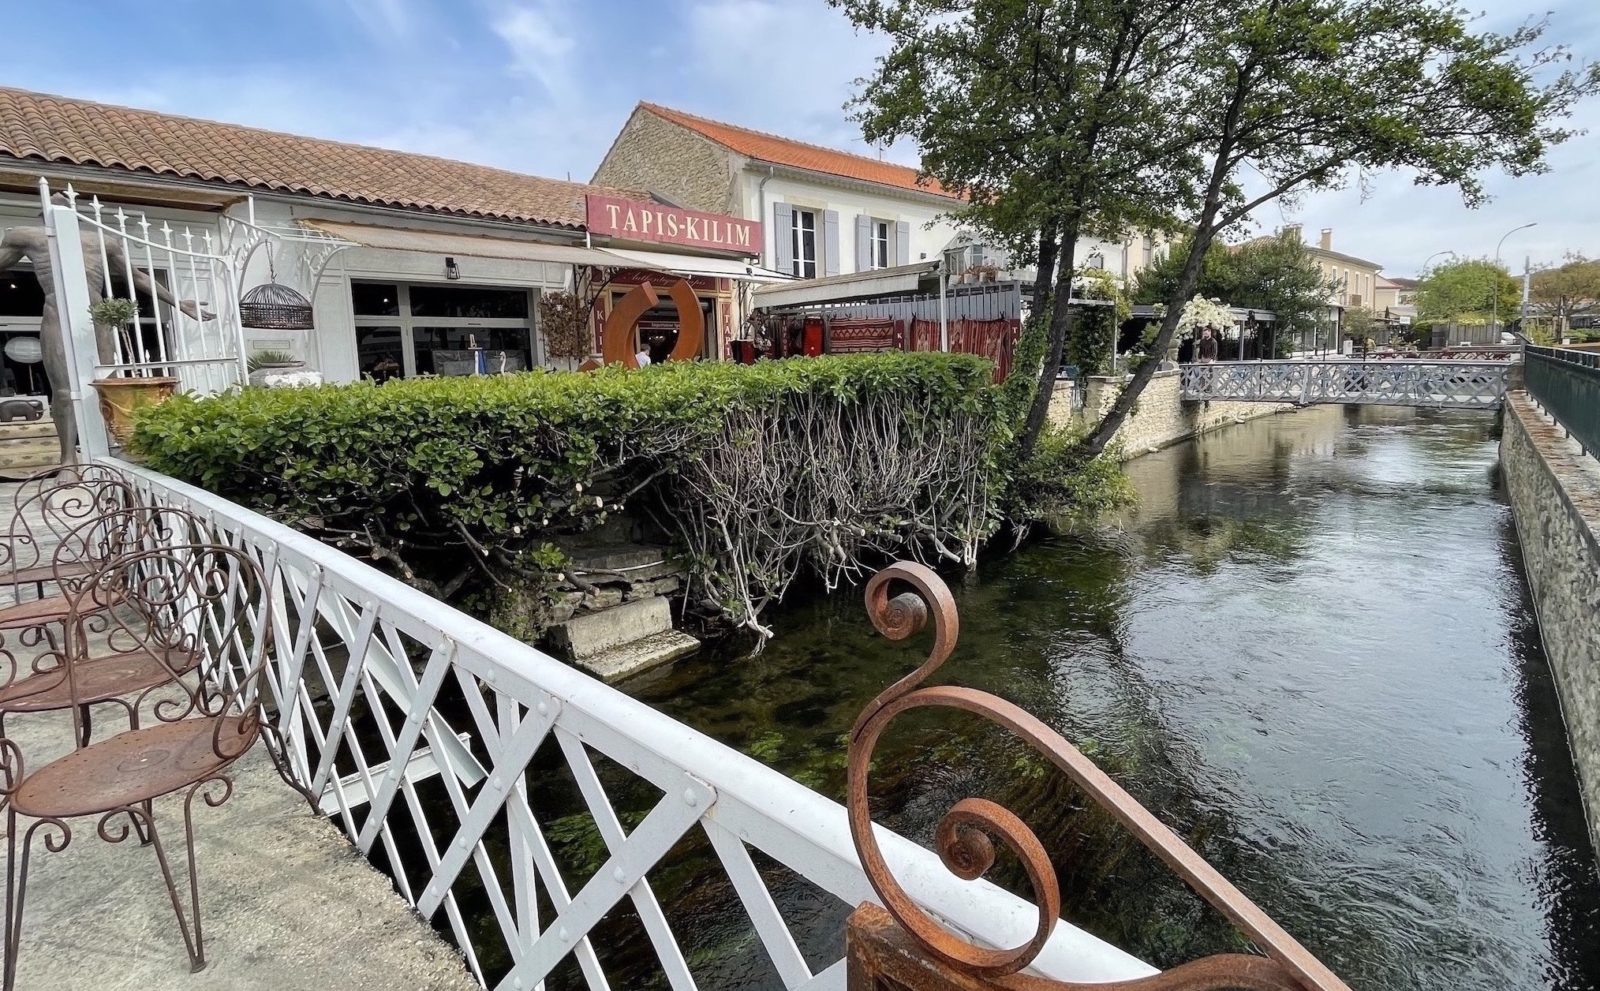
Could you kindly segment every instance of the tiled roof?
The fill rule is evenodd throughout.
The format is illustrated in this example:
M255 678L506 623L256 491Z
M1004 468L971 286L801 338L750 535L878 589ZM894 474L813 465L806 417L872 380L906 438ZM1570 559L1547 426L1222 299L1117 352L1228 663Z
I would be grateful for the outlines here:
M664 119L693 131L737 153L754 160L951 198L958 198L931 179L919 181L916 169L707 119L669 108L641 101L639 107Z
M221 183L253 189L310 195L354 202L489 219L581 227L585 221L584 194L592 191L646 200L646 194L554 180L435 157L312 138L0 87L0 156Z

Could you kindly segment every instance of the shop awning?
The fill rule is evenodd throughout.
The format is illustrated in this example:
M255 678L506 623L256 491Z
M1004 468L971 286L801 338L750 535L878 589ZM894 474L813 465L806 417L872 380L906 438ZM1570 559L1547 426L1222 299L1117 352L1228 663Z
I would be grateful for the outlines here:
M629 266L664 271L684 275L706 276L762 283L793 282L793 278L742 260L710 256L703 256L614 248L599 249L611 255L621 257Z
M442 255L613 267L622 264L616 256L600 249L497 237L489 237L350 223L320 219L300 219L301 225L332 234L365 247L392 250L414 251Z
M789 280L788 286L767 286L756 291L755 306L765 308L777 308L917 292L923 280L937 275L939 263L935 260L894 267L805 280Z

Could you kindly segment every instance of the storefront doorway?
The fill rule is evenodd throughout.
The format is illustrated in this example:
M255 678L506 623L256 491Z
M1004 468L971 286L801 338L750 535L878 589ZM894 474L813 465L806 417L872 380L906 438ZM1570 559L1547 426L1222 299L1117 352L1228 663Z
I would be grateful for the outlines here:
M538 290L436 284L355 281L351 283L359 374L377 382L420 375L464 375L528 370L536 362L532 295Z

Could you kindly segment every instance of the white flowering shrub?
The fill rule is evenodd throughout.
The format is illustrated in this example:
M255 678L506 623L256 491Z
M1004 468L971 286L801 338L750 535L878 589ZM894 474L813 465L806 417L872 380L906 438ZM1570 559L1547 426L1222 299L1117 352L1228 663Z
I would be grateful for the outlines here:
M1197 335L1203 328L1209 328L1216 334L1233 325L1233 318L1230 308L1217 299L1208 299L1197 295L1186 304L1177 324L1177 332L1179 336Z

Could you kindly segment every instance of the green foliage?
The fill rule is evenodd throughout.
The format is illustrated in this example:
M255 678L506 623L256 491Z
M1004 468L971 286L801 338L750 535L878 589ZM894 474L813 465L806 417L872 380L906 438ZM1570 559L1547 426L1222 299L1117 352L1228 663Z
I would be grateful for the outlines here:
M1502 264L1488 259L1461 259L1433 268L1422 277L1417 288L1418 318L1437 322L1488 323L1495 310L1498 294L1498 314L1501 321L1513 318L1521 311L1521 282L1512 276Z
M120 298L107 298L91 304L89 308L89 314L92 322L98 325L110 327L121 327L137 317L138 313L137 305L133 300Z
M882 354L756 363L669 363L634 372L613 366L585 375L540 372L490 377L439 378L176 398L137 417L133 445L155 469L191 481L388 566L409 582L448 598L469 584L536 583L564 565L551 539L584 530L638 500L676 535L708 598L736 622L750 624L802 567L849 572L868 550L965 558L997 523L995 498L1004 481L998 449L1010 433L999 421L1000 395L987 360L968 355Z
M1371 337L1375 324L1375 318L1372 311L1364 307L1353 307L1345 310L1343 332L1347 337L1356 342L1358 346L1364 346Z
M1284 343L1313 328L1337 286L1325 277L1301 241L1291 233L1286 232L1230 247L1213 241L1204 256L1202 271L1194 292L1202 297L1220 299L1231 306L1272 311L1276 321L1271 332ZM1135 302L1165 304L1178 285L1188 253L1188 239L1175 243L1169 253L1138 275L1132 293Z
M1108 375L1112 373L1112 350L1119 334L1121 322L1129 315L1130 305L1117 280L1109 273L1102 270L1085 270L1080 277L1075 293L1079 298L1110 302L1109 306L1078 306L1074 308L1070 334L1066 343L1065 360L1078 366L1084 375Z
M255 371L263 367L289 365L294 364L296 359L292 352L281 350L263 350L252 353L247 359L247 367L249 371Z
M1600 260L1592 260L1579 253L1569 253L1560 265L1545 268L1534 273L1531 283L1530 302L1535 313L1553 319L1557 328L1567 328L1574 316L1600 311Z
M1134 490L1118 459L1110 454L1087 456L1081 450L1079 434L1050 425L1043 432L1031 455L1013 479L1006 507L1007 518L1024 523L1042 523L1053 532L1062 533L1077 531L1132 503L1135 498Z
M1492 169L1514 176L1544 172L1548 149L1575 134L1560 126L1578 101L1600 88L1600 65L1573 63L1567 48L1542 42L1547 22L1532 18L1507 34L1475 31L1467 10L1447 0L1217 0L1200 18L1182 18L1193 30L1172 51L1162 96L1178 109L1173 133L1190 138L1184 149L1200 156L1206 167L1191 170L1175 202L1189 214L1190 243L1182 270L1191 272L1173 288L1157 351L1175 332L1176 307L1192 294L1203 254L1220 234L1241 227L1257 208L1284 197L1343 186L1357 170L1406 169L1418 185L1455 186L1470 207L1484 202L1481 174ZM1145 364L1085 443L1093 451L1110 442L1149 379Z

